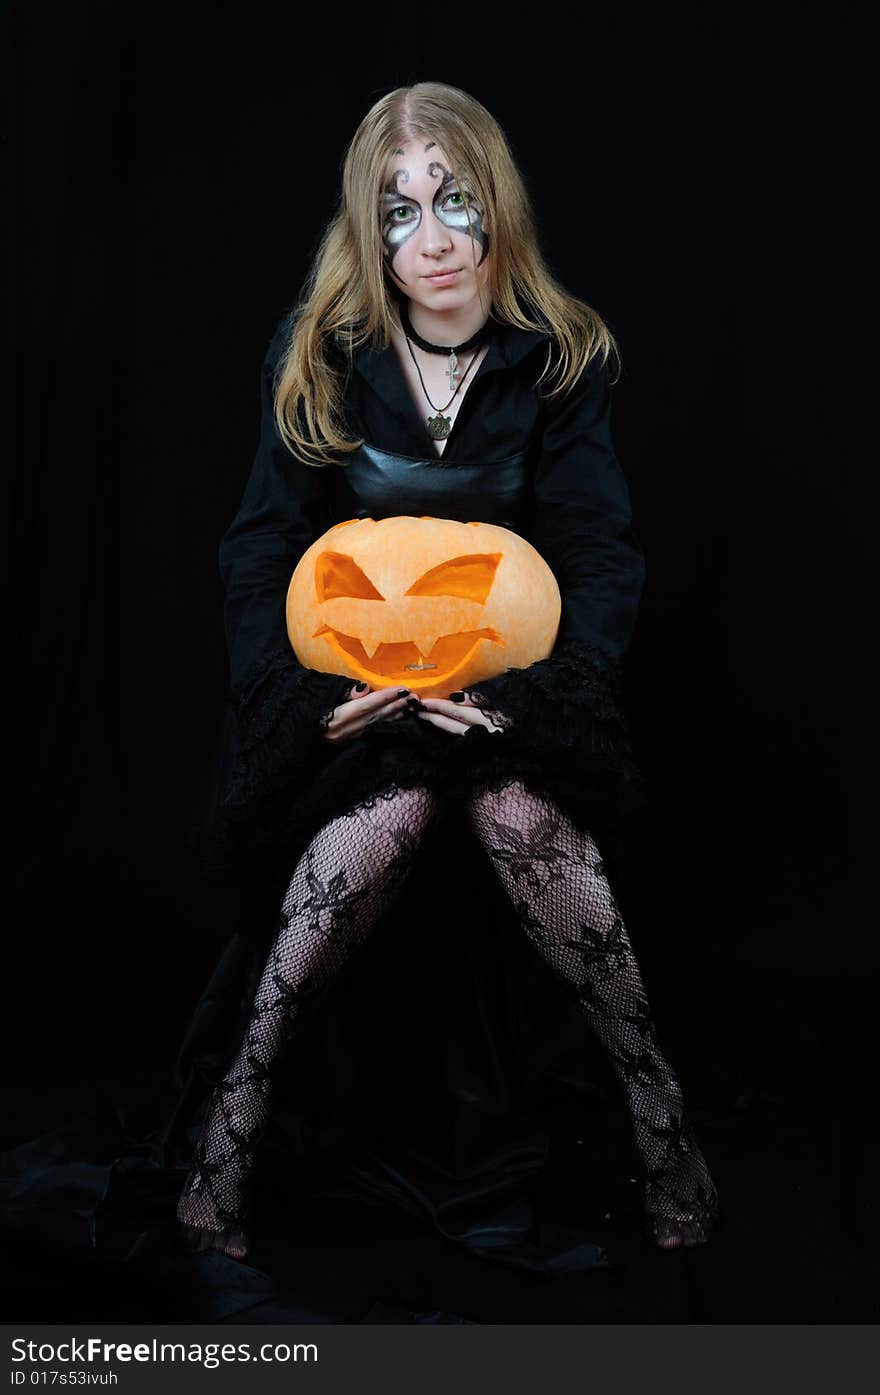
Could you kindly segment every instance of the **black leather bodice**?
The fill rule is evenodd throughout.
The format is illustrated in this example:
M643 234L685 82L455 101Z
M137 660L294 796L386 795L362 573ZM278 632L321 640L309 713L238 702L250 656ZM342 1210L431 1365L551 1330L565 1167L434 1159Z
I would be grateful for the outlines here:
M366 442L334 471L337 515L343 517L370 517L377 519L398 515L414 515L493 523L518 530L523 521L529 497L531 451L527 448L498 462L463 463L438 457L421 459L387 453Z

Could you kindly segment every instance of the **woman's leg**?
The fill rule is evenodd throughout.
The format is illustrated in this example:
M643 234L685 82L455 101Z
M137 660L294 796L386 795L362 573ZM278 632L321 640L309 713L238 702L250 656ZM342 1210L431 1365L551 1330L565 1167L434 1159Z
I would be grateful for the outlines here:
M684 1111L681 1087L659 1045L635 954L610 887L598 849L591 836L574 825L550 798L533 793L516 781L499 791L480 791L469 800L469 818L528 934L553 969L574 992L576 1003L605 1049L623 1087L633 1123L637 1148L646 1172L646 1209L653 1238L664 1248L696 1244L708 1238L717 1216L717 1193Z
M191 1245L197 1248L219 1248L239 1259L246 1255L249 1241L244 1229L247 1206L247 1186L255 1149L269 1112L272 1068L305 1000L324 991L356 947L363 943L406 879L420 845L438 810L436 798L425 788L380 793L324 826L311 841L294 871L282 904L278 926L254 999L251 1020L233 1062L212 1096L196 1151L196 1159L178 1203L177 1216Z

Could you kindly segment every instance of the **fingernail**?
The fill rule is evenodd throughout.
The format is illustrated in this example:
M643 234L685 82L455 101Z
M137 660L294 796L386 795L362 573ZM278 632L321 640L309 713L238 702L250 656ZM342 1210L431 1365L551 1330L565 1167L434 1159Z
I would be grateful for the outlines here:
M355 685L356 691L361 692L366 690L368 686L366 682L359 682Z
M464 701L464 696L465 696L463 691L458 691L450 693L450 699L456 702L460 702Z
M420 700L414 696L408 698L406 705L409 709L415 709L421 706Z
M398 697L404 697L409 695L410 690L403 688L398 691Z

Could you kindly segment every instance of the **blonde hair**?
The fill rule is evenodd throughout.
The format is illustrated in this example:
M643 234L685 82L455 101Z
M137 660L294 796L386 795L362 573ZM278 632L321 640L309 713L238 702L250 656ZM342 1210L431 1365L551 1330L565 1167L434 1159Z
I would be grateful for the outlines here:
M604 365L612 351L620 358L614 337L598 313L559 284L545 264L537 240L529 197L500 125L474 97L443 83L425 82L395 89L376 102L362 120L344 156L340 206L325 231L290 321L290 338L276 368L274 411L278 434L293 453L317 465L334 463L363 444L348 435L343 398L352 352L366 344L387 348L396 314L386 278L379 208L389 159L397 148L416 137L435 140L447 157L467 199L468 184L482 199L491 241L488 282L491 316L500 323L553 334L544 368L535 386L553 373L552 396L565 391L599 352Z

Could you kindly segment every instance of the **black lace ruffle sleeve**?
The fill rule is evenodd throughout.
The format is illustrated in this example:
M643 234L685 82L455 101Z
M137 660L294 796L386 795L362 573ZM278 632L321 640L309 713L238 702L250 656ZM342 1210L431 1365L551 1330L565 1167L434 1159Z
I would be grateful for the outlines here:
M321 758L324 727L333 707L345 698L353 680L301 667L293 652L286 631L285 603L290 577L302 553L331 523L323 468L300 463L285 447L278 434L273 415L273 393L276 368L291 329L289 317L278 326L262 363L260 436L256 456L237 515L220 542L219 563L225 594L224 621L230 666L230 693L235 722L234 750L222 802L225 813L233 820L249 817L266 796L289 784L302 785Z
M632 637L645 575L644 557L633 529L629 489L613 445L610 428L611 392L607 366L595 358L563 397L543 398L541 451L534 481L534 510L527 536L553 569L563 598L560 628L552 656L525 669L512 669L470 691L480 705L496 709L510 718L510 735L536 751L558 749L587 758L598 757L606 766L617 758L628 767L632 746L620 700L621 663Z

